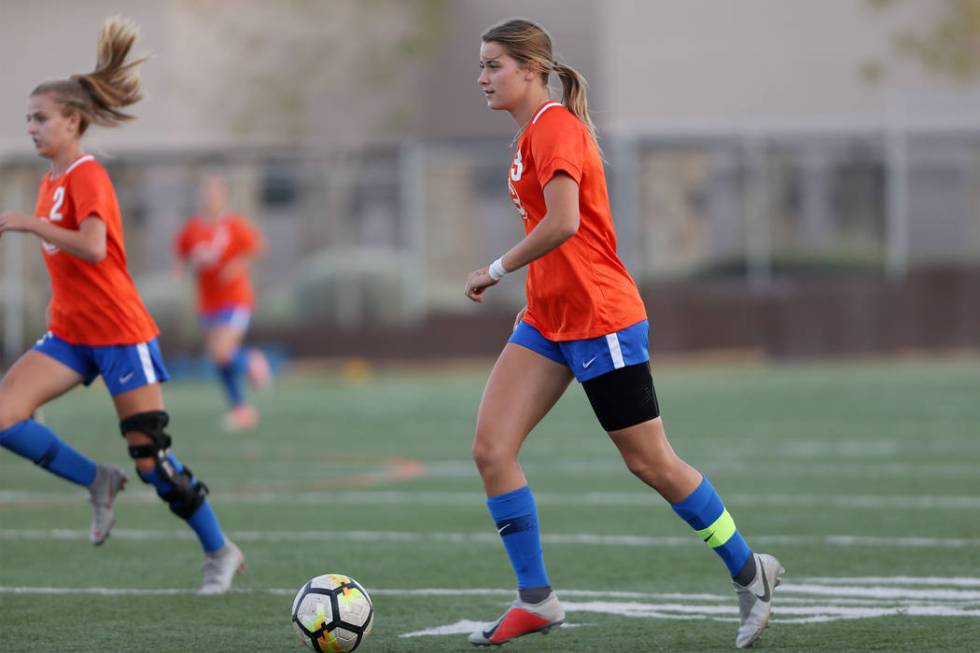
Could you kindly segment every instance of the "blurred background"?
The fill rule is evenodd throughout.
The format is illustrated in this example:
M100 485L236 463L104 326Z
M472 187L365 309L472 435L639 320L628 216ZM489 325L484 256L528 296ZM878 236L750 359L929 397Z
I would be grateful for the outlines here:
M123 14L143 27L136 50L153 56L142 68L146 99L134 108L140 119L117 130L93 129L86 146L109 167L123 211L131 272L160 326L167 356L193 355L201 349L191 281L174 276L172 239L196 205L200 176L220 172L231 181L231 206L260 225L268 251L255 272L259 300L250 338L298 358L357 358L412 361L493 356L498 352L523 301L523 276L516 273L489 294L487 306L475 306L461 295L466 273L500 255L523 235L504 183L516 127L508 115L489 111L477 87L479 35L488 26L511 15L532 18L550 30L559 58L585 74L605 156L621 255L643 291L651 317L653 355L704 352L777 359L920 352L975 356L980 349L980 3L975 0L641 0L278 0L4 0L0 8L0 57L6 62L0 116L0 207L31 211L45 162L36 157L24 130L25 99L39 82L92 70L100 24L108 15ZM43 330L49 283L35 242L18 234L0 240L3 363L10 364Z

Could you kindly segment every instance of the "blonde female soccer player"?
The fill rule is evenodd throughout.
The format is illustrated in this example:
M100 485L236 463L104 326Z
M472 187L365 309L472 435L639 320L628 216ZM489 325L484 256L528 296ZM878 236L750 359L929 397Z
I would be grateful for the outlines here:
M90 539L96 545L104 543L114 523L113 500L126 483L126 475L117 467L96 464L30 416L36 409L82 383L87 385L101 375L109 391L138 474L194 530L205 553L204 577L199 594L225 593L245 561L239 549L225 537L207 498L208 490L171 452L171 439L164 429L169 423L160 384L168 378L157 342L158 330L128 273L122 221L112 182L100 162L82 150L81 139L91 124L112 127L133 117L123 111L142 97L136 68L143 60L126 60L137 35L135 26L119 19L109 19L99 37L97 66L93 72L40 84L28 99L27 130L39 155L52 163L49 172L43 176L33 216L10 211L0 213L0 234L16 231L37 235L51 279L52 292L48 332L14 364L0 382L0 445L62 478L89 489L93 511Z
M227 210L227 183L223 177L210 175L204 178L201 187L200 212L189 219L175 238L174 245L179 262L191 268L196 276L200 320L205 332L205 345L209 356L216 366L230 407L224 425L230 431L254 428L258 422L258 412L246 399L243 380L247 377L254 386L261 387L269 383L269 365L261 350L245 348L243 343L255 304L255 297L249 269L254 259L262 253L263 239L258 229L243 217Z
M658 492L722 559L734 581L741 617L735 645L746 648L759 638L770 617L772 593L784 571L774 556L752 553L709 480L674 453L665 433L649 368L647 315L636 286L618 256L602 161L588 110L584 80L575 70L554 60L550 38L540 26L517 18L492 27L482 35L479 84L491 109L510 112L518 126L514 156L507 179L510 194L527 236L490 265L469 273L464 294L475 303L507 274L529 265L526 287L527 304L492 371L479 408L473 454L488 497L487 504L517 577L519 596L496 622L468 638L476 645L497 645L532 632L547 632L564 622L564 610L550 584L543 560L535 501L517 458L523 441L561 396L574 377L581 383L601 425L619 450L629 470ZM562 81L563 101L551 100L547 81L553 72Z

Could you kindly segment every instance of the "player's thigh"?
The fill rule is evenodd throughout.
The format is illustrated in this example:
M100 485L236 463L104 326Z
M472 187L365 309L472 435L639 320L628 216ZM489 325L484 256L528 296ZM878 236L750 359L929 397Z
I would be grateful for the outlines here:
M30 417L33 412L46 403L63 394L83 381L83 377L79 373L49 356L30 349L17 360L0 381L0 429L4 429Z
M150 383L116 395L112 399L119 419L123 420L133 415L145 412L164 410L164 404L161 383Z
M244 331L238 327L231 324L225 324L209 328L205 338L206 346L209 356L215 360L223 363L228 362L242 343L244 336Z
M475 448L481 445L497 447L516 452L527 435L550 410L562 395L573 378L571 371L566 367L527 348L513 343L507 343L500 355L489 377L478 411Z

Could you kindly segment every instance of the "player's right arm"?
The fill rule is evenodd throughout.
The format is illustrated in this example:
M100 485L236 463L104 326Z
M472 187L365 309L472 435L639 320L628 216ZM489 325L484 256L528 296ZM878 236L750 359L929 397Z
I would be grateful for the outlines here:
M512 272L525 266L555 249L576 234L580 225L579 186L576 180L563 171L559 171L543 186L543 191L547 213L529 234L501 257L501 263L508 272Z
M64 228L19 212L9 211L0 214L0 235L7 231L30 233L66 252L90 263L98 263L106 257L106 224L96 216L88 216L95 219L84 219L77 230Z

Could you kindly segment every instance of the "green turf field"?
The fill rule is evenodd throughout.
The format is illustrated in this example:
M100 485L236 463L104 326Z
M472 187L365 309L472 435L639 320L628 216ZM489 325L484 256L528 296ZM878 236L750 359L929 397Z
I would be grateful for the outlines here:
M470 436L486 370L382 373L357 386L331 374L288 378L256 401L264 417L260 430L244 435L220 431L221 400L216 385L177 382L166 387L176 451L212 489L212 501L225 527L247 555L248 568L230 595L210 599L190 594L199 580L200 551L187 530L137 481L119 498L117 530L103 548L87 544L87 496L5 451L0 452L0 651L301 651L288 622L292 595L309 577L330 571L352 575L373 594L376 627L359 651L465 651L467 622L494 620L511 599L512 575L483 503L479 479L469 459ZM670 436L677 452L711 477L752 548L776 554L788 568L784 586L776 592L774 621L758 648L799 651L980 651L980 363L973 361L822 364L769 367L659 369L654 373ZM594 420L580 387L574 386L527 443L522 460L538 499L550 575L565 603L570 626L545 637L533 635L507 647L511 651L733 651L737 606L722 564L658 497L629 476ZM99 387L77 390L45 409L46 421L69 441L99 459L130 467L106 393Z

